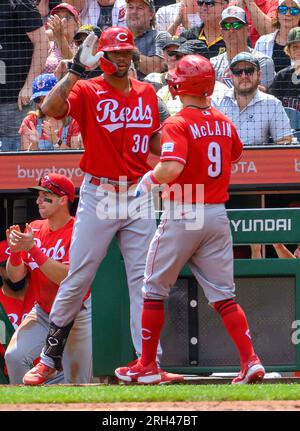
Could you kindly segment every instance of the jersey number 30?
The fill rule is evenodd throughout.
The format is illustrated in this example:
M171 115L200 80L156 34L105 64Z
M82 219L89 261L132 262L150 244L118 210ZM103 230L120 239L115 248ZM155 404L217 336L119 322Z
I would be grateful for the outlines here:
M208 167L208 175L213 178L217 177L221 174L222 170L222 155L221 148L219 144L215 142L211 142L208 146L208 158L211 163Z
M142 152L140 153L147 154L149 146L149 137L148 135L142 136L138 134L134 134L136 135L133 135L134 145L131 150L135 153Z

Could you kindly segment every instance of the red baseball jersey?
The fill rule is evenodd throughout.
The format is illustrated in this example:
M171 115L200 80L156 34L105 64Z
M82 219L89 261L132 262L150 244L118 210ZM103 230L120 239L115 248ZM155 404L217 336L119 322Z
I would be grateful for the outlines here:
M6 240L4 240L0 242L0 263L6 261L8 258L10 254L10 251Z
M69 264L69 252L74 221L73 216L68 223L58 230L52 231L49 228L48 219L34 221L29 225L33 228L35 243L48 257L65 264ZM36 301L45 312L49 314L59 286L47 278L40 270L37 264L31 256L26 252L23 257L24 262L27 264L29 271L29 289L33 289L36 299Z
M203 110L187 107L177 114L165 120L162 131L162 139L161 162L176 161L185 165L184 169L181 174L173 183L179 184L182 191L185 184L191 186L190 195L187 185L185 196L185 202L190 203L202 202L197 194L197 185L204 184L204 203L222 203L228 200L228 189L231 171L231 163L238 160L241 155L243 146L232 121L219 111L214 108ZM163 198L174 199L173 194L165 192Z
M69 108L66 115L70 115L77 120L82 136L85 150L80 163L80 168L85 172L98 177L107 177L113 180L118 180L120 176L125 176L130 180L136 180L148 171L150 167L147 163L149 152L149 144L151 136L160 129L160 124L156 93L152 85L131 79L131 87L128 97L110 85L101 76L88 80L79 80L72 89L68 99Z
M27 288L24 298L22 299L11 297L7 295L0 288L0 301L14 328L16 330L27 315L33 307L35 300L34 292L33 289Z

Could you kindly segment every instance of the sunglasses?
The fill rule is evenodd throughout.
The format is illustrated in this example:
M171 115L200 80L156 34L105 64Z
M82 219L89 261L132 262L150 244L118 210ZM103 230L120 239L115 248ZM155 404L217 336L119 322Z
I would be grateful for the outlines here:
M55 194L59 195L60 196L64 196L68 194L60 187L60 186L55 183L52 182L49 178L45 177L44 177L39 180L39 186L46 188L50 190ZM55 190L57 191L53 191L53 187Z
M197 0L197 3L199 7L202 7L204 4L209 7L214 7L215 5L215 1L213 0Z
M74 17L70 15L59 15L57 14L62 21L63 19L67 21L70 21L74 19Z
M243 75L241 74L245 73L246 76L250 76L254 74L255 70L258 70L254 67L250 67L248 68L236 69L232 69L231 71L234 76L238 76L239 77Z
M235 21L237 22L225 22L221 24L221 28L226 31L229 31L232 27L232 29L237 30L242 28L246 25L240 21Z
M279 6L278 7L278 12L283 15L286 15L289 10L290 15L293 16L298 16L300 13L300 9L296 7L290 7L283 5Z

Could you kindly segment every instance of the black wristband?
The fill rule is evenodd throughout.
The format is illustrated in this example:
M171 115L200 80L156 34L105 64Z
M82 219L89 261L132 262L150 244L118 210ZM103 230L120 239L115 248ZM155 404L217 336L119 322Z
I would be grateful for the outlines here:
M77 63L69 62L68 65L68 70L69 72L74 74L80 77L84 77L86 71L84 66Z

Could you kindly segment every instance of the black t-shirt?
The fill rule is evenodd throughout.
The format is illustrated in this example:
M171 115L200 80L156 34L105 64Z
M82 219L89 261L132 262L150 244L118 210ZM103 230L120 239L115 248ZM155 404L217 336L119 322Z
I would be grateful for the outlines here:
M277 73L272 84L269 89L269 93L273 95L279 99L282 103L284 107L294 108L300 111L300 75L297 76L295 73L295 67L290 66Z
M167 6L173 4L177 3L176 2L176 0L154 0L154 2L156 10L161 7L163 6Z
M290 58L285 54L284 50L284 46L277 44L275 40L274 45L272 58L274 63L276 73L290 65Z
M0 5L0 60L1 70L5 72L1 74L0 85L0 103L13 102L17 100L18 95L26 80L31 63L33 51L33 45L26 33L32 32L43 25L40 13L37 9L33 0L1 0Z
M205 33L203 28L203 24L200 26L195 26L190 28L190 29L184 31L179 35L182 37L188 40L193 40L197 39L202 40L206 43L209 53L209 58L211 58L221 54L225 52L226 50L226 46L224 41L221 37L217 39L215 43L208 45L205 37Z
M104 30L107 28L112 26L112 15L113 5L109 5L111 6L101 6L101 12L98 19L97 26L103 30Z

